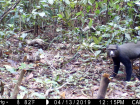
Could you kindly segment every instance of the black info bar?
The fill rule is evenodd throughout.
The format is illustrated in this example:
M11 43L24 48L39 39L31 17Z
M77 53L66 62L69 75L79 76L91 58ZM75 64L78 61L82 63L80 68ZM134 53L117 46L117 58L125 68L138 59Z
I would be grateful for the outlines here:
M129 105L127 104L132 105L140 105L140 100L138 99L0 99L0 105L13 105L11 104L16 105Z

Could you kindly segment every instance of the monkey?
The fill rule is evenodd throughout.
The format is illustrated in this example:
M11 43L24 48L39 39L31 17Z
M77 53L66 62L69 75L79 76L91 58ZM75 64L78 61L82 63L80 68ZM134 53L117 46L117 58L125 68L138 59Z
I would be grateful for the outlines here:
M129 60L134 59L135 59L140 57L140 41L139 41L136 43L132 42L123 44L124 45L117 46L119 45L108 45L106 49L107 51L107 56L113 59L114 65L114 71L112 75L111 76L111 77L115 77L117 74L120 66L120 62L125 66L126 72L126 81L130 81L131 80L132 68L131 61Z

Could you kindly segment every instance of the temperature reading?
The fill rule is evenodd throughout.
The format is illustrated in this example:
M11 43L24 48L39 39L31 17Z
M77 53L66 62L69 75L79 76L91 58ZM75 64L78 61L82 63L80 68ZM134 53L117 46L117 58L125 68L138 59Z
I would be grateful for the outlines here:
M34 105L35 104L35 100L24 100L24 105Z

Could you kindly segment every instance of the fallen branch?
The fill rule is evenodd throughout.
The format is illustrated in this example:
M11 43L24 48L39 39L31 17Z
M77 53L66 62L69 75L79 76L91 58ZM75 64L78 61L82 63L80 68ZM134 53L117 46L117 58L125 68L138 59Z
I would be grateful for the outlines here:
M71 83L67 82L61 86L57 88L51 89L53 88L48 89L45 94L45 97L47 97L49 93L55 90L58 90L65 86L66 84L70 84Z
M107 88L110 81L109 76L109 74L105 73L104 73L101 78L101 80L99 90L97 95L97 99L104 99L105 97Z
M0 22L2 22L2 20L6 17L8 13L12 10L19 4L20 0L18 0L18 2L17 0L15 4L14 4L6 11L0 16Z

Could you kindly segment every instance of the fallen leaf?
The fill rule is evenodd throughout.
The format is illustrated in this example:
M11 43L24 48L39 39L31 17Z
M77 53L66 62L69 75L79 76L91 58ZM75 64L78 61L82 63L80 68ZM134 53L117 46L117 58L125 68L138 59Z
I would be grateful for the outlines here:
M12 67L8 65L4 65L4 67L5 67L7 71L9 71L14 74L15 73L16 73L15 69Z
M33 77L33 74L31 73L26 77L26 81L27 80Z
M114 93L118 95L124 94L123 93L123 92L118 90L115 90Z
M76 65L80 65L82 63L80 62L75 62L72 64Z
M133 69L136 70L138 69L139 71L139 66L133 66Z
M65 99L65 92L63 92L60 94L61 98L61 99Z
M5 53L4 51L4 54L9 55L12 53L10 51L6 51Z
M27 56L24 56L23 61L23 62L27 61Z

